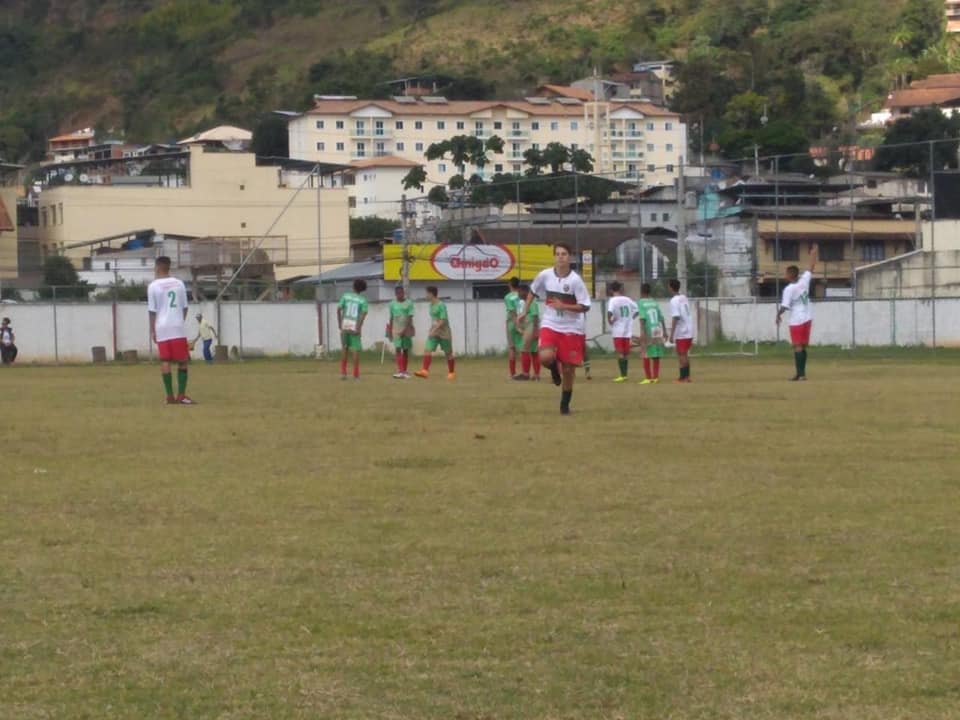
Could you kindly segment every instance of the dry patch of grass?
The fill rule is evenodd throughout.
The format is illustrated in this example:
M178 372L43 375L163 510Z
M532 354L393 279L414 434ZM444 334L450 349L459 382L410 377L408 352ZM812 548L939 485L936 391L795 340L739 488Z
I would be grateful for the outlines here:
M456 383L390 380L388 370L368 361L362 383L340 383L332 363L268 362L192 369L193 408L163 407L156 366L4 369L6 420L0 502L0 717L305 718L949 718L960 700L956 646L960 639L960 564L956 559L960 408L947 398L960 376L949 359L811 356L807 385L785 383L786 359L695 360L693 386L612 385L613 360L597 360L596 381L578 383L570 419L556 414L557 393L549 383L507 383L505 361L462 361Z

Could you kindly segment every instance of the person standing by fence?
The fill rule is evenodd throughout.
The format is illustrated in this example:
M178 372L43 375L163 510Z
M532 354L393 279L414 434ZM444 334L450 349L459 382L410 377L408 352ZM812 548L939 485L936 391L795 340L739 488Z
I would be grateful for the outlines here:
M199 324L198 333L196 337L191 341L190 346L192 350L198 339L202 341L202 351L205 362L208 364L212 363L214 359L211 348L214 339L218 339L218 335L213 327L204 317L201 312L195 316Z
M186 394L188 375L189 350L185 325L188 309L186 288L181 280L170 276L171 259L166 256L159 256L155 262L155 279L148 287L148 310L151 340L157 344L163 382L166 392L166 403L191 405L195 402ZM171 366L173 362L177 363L178 394L174 396Z
M679 367L679 378L674 382L681 383L691 383L689 354L693 341L693 326L688 298L681 290L681 282L676 279L671 279L668 284L672 295L670 302L670 309L672 320L669 342L675 343Z
M0 326L0 357L3 365L11 365L15 360L18 353L17 347L15 343L16 339L11 323L10 318L4 317Z
M786 271L786 278L789 284L783 290L781 303L776 316L776 324L780 326L782 316L785 312L790 311L789 326L794 353L796 373L791 381L806 381L805 372L808 346L812 327L812 313L809 296L812 273L817 263L819 252L818 244L814 243L811 248L809 256L809 269L800 274L798 266L790 265Z
M341 336L341 380L347 380L347 366L348 354L352 355L352 375L354 380L359 380L359 354L362 348L362 326L368 312L368 301L362 294L367 290L367 282L362 279L355 279L353 283L353 292L347 292L340 298L337 308L337 321Z

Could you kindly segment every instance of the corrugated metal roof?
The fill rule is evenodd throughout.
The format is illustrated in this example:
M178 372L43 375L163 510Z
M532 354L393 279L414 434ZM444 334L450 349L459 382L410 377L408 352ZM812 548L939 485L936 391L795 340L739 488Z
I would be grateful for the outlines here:
M296 280L296 284L317 284L321 282L330 282L347 281L357 279L374 279L383 278L383 260L371 260L345 264L337 268L315 275Z

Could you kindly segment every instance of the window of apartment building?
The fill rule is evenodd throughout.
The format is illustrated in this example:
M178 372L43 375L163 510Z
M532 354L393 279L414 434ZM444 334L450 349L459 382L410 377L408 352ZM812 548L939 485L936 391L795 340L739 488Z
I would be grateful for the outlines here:
M457 121L456 124L456 128L457 130L461 130L465 129L465 122L463 121Z
M319 151L325 151L325 143L323 142L317 142L316 145L316 150Z
M342 142L337 142L336 145L336 151L341 152L345 151L345 144Z
M41 208L41 227L47 227L48 221L47 208Z
M670 173L674 172L674 165L672 164L667 164L666 167L666 172Z
M494 167L494 171L497 173L502 173L503 171L503 165L501 164L495 164Z
M446 173L447 171L447 165L444 163L439 163L438 166L438 171L441 173Z
M324 129L325 124L324 120L317 120L316 123L316 129Z
M395 122L395 129L400 130L404 129L404 122L401 120L399 120Z
M405 146L404 142L400 141L396 143L396 149L399 153L400 152L404 151L405 147Z
M671 131L673 128L673 126L671 122L666 122L663 128L667 131Z
M572 143L570 146L571 150L574 151L578 150L579 148L578 144L576 143Z
M51 225L57 225L57 210L56 206L52 205L50 206L51 216Z
M666 146L666 151L668 152L672 152L674 148L673 144L667 143Z
M422 130L423 128L423 122L421 121L415 121L415 130Z
M579 127L579 125L578 121L571 121L570 124L570 130L573 131L577 131Z
M655 145L649 142L646 146L646 150L649 152L653 152L655 149Z
M819 258L824 261L842 261L844 258L844 242L834 242L832 243L826 243L821 245L820 248Z
M495 130L502 130L502 122L500 121L494 121L493 125Z
M551 121L550 125L550 129L551 131L555 131L559 130L559 122L557 121Z
M355 120L355 130L358 135L361 135L365 133L365 120Z
M415 151L418 152L423 152L424 148L424 144L422 142L419 142L415 143Z
M650 215L649 220L652 222L656 222L658 217L657 213L653 212L655 213L650 213Z
M337 120L336 122L335 120L335 125L336 129L340 130L344 129L345 125L343 120Z
M437 121L436 126L438 130L445 130L445 121L441 120Z
M654 172L655 170L655 165L653 164L648 164L647 167L647 172Z
M512 157L517 158L522 157L522 152L520 143L511 143L511 153Z
M512 168L513 173L518 174L522 171L522 165L518 163L513 163Z
M356 206L356 198L352 196L348 198L348 207L352 209L357 207Z
M774 242L773 246L774 254L775 261L795 261L799 259L799 242L791 240L780 240L778 245Z
M661 217L663 222L668 222L670 219L670 213L664 212Z
M377 142L375 146L375 152L376 156L381 157L385 156L386 154L385 142Z
M484 131L484 123L481 121L475 121L475 135L479 137L483 135Z
M540 144L538 143L532 143L532 149L537 150L541 149L540 148Z
M652 122L647 122L646 125L646 130L649 131L653 131L654 129L654 123Z
M356 157L360 158L366 156L366 148L365 143L359 142L356 146Z
M376 120L374 124L374 134L377 136L384 136L385 132L384 125L384 121L380 120Z
M59 212L60 224L64 224L64 214L63 205L64 204L60 203L58 204Z
M539 131L540 129L540 122L538 121L533 121L531 124L531 130L535 131Z
M514 136L522 134L521 129L521 125L519 121L512 121L511 131Z
M885 246L883 241L865 241L862 246L862 260L869 262L877 262L885 259Z

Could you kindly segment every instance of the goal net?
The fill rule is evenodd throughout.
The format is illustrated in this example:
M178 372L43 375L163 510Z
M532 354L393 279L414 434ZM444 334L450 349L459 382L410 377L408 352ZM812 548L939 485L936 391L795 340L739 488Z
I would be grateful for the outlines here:
M770 306L757 304L757 298L699 298L689 300L695 324L695 342L692 354L703 356L756 356L759 351L759 344L761 337L762 309ZM769 322L774 323L771 316Z

